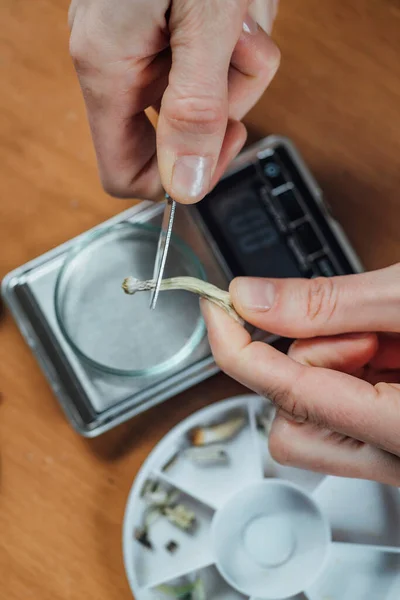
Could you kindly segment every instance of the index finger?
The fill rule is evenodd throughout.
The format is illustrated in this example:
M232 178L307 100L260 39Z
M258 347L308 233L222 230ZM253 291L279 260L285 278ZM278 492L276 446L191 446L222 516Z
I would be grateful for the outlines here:
M92 3L72 3L69 15L71 28L70 51L83 93L103 187L110 194L119 197L139 197L154 198L161 189L156 157L156 135L153 127L144 110L160 101L168 82L168 74L171 58L168 49L168 40L161 23L155 21L153 3L142 0L135 2L121 1L117 9L108 0L99 0ZM167 0L159 0L158 8L163 16L163 3L168 6Z
M128 77L134 81L127 91L127 74L120 65L110 74L101 74L77 70L87 110L88 119L95 149L100 175L104 189L111 195L123 198L144 197L153 199L161 189L156 156L156 134L153 126L145 111L148 106L161 95L167 84L167 66L170 60L167 54L161 54L143 68L144 59L140 66L130 67L131 71ZM144 70L150 83L144 91L134 80L144 78Z
M270 399L276 405L297 420L310 422L367 443L373 444L398 455L400 447L398 436L400 421L400 391L394 386L382 383L375 386L347 374L322 368L305 366L298 363L267 344L252 341L248 332L218 308L202 301L203 314L207 325L212 352L219 367L230 376L257 393Z

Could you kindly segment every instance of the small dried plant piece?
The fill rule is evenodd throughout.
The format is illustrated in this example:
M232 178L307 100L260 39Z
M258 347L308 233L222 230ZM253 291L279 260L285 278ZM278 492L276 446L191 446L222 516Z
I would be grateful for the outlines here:
M179 492L175 490L168 490L164 487L158 482L149 478L145 482L141 491L141 496L149 505L154 506L162 506L166 505L171 504L176 501L179 495Z
M193 532L197 524L196 515L186 507L182 504L178 504L174 506L167 506L163 508L163 513L166 517L172 524L186 532L191 533Z
M179 546L177 542L173 540L171 540L165 545L166 549L169 553L173 554L177 551Z
M190 600L206 600L206 593L204 584L202 579L198 578L197 578L193 585L192 595L192 599Z
M154 494L156 494L159 486L158 482L152 479L147 479L144 483L140 493L140 497L146 499L150 497Z
M189 583L184 585L176 586L164 584L157 586L157 591L165 595L178 600L191 599L192 595L191 593L193 588L193 584Z
M198 295L203 298L215 304L221 308L236 321L242 325L245 324L243 320L234 309L229 292L225 291L210 283L190 276L184 276L161 280L161 284L160 291L177 290L187 291ZM129 296L142 291L150 291L155 288L156 282L152 280L142 281L130 276L123 280L122 288Z
M162 468L162 471L165 472L169 471L176 463L179 457L180 453L181 452L177 451L171 457L164 465Z
M205 589L203 581L198 577L195 581L186 583L180 585L176 585L164 584L157 586L157 591L168 597L174 598L177 600L206 600Z
M144 512L143 519L143 525L135 529L134 534L135 539L145 547L149 549L153 549L149 536L149 528L156 520L162 516L166 517L166 511L169 507L174 506L180 494L178 490L172 489L168 489L161 485L158 481L151 479L146 479L140 493L140 497L146 502L147 506Z
M245 416L238 416L213 426L205 427L197 427L189 432L189 438L193 446L202 446L212 444L231 439L238 434L241 429L245 426L246 420Z
M150 540L149 533L149 528L156 520L162 516L162 511L161 507L157 506L150 506L145 509L143 520L143 524L141 527L137 527L134 532L134 538L145 547L151 550L154 548Z
M151 525L160 517L162 516L162 507L160 506L149 506L146 510L144 514L144 529L145 527L147 531Z
M227 465L229 462L229 458L227 452L220 446L200 446L196 447L192 447L185 450L184 455L195 464L199 466L208 466Z
M166 596L173 598L177 600L193 600L192 592L194 586L193 582L181 585L173 585L163 584L157 587L156 590Z
M152 551L153 547L150 540L148 536L148 532L146 528L136 528L134 534L134 538L142 545L146 548Z
M140 493L141 497L148 505L145 511L143 520L144 526L138 530L142 535L137 536L135 531L135 538L146 546L146 536L142 536L144 532L148 532L150 525L161 516L165 517L175 526L189 533L193 532L197 523L196 515L182 504L177 504L180 495L179 491L173 488L169 489L165 487L157 481L152 479L147 479L144 484Z

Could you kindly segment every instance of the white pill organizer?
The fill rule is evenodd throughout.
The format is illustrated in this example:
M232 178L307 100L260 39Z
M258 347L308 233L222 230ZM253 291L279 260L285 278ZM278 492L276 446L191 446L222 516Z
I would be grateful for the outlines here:
M268 452L268 428L259 428L263 413L269 421L273 415L272 404L257 396L249 395L226 400L196 412L169 432L154 449L142 467L132 487L127 504L123 528L123 547L126 572L133 595L138 600L165 600L171 598L223 600L399 600L400 596L400 498L398 489L376 483L322 475L277 464ZM192 460L186 451L191 432L225 423L243 415L244 425L231 439L219 441L219 450L224 450L227 460L206 465ZM184 506L189 514L195 515L196 526L187 531L177 526L162 513L157 518L149 521L144 544L140 536L152 505L143 496L143 488L150 484L175 496L175 506Z

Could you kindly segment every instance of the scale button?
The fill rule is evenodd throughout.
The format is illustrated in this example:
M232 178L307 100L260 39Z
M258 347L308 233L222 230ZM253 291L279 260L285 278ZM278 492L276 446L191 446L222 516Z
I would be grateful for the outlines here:
M282 212L277 205L277 202L273 199L269 193L268 189L265 186L259 189L260 196L263 203L272 217L277 227L281 233L286 233L288 230L288 226L286 221Z
M336 273L332 264L328 258L324 257L322 258L316 262L319 272L322 276L329 277L335 276L337 274Z
M274 197L277 204L282 210L287 221L290 223L294 222L305 217L305 214L293 190L288 190Z
M284 175L281 167L279 163L271 155L259 161L263 172L265 176L268 180L272 188L276 188L288 182Z
M312 255L320 252L323 250L323 246L319 238L315 232L312 226L309 222L304 222L295 230L300 239L302 248L307 255Z
M303 246L298 238L292 236L287 239L287 243L289 247L294 255L299 266L301 270L305 276L309 273L309 263L306 256L304 252Z
M279 165L276 163L271 162L266 164L264 168L264 172L268 177L273 178L279 176L281 172Z

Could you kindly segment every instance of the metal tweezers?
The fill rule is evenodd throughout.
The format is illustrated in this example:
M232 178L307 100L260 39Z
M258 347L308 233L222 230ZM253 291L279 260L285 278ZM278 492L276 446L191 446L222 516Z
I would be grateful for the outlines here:
M154 309L156 305L164 272L169 246L171 238L176 206L176 202L166 193L165 198L166 202L158 244L155 261L153 275L153 280L157 282L152 293L150 303L150 308Z

